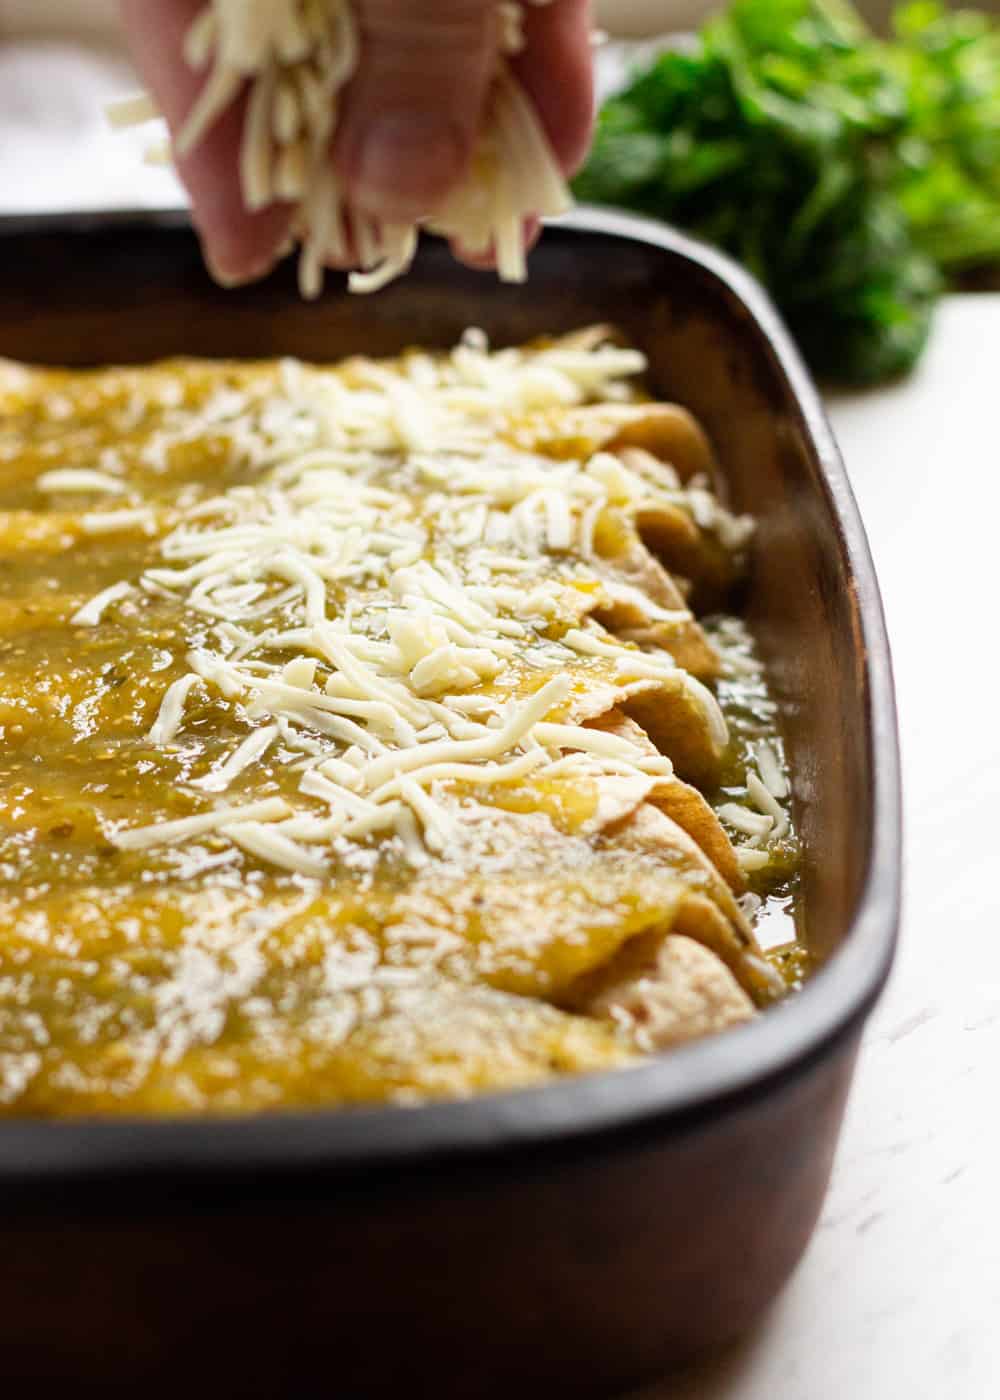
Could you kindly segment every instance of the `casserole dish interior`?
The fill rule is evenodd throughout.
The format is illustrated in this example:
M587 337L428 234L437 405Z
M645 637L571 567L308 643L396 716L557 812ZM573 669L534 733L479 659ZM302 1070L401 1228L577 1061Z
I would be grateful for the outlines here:
M325 1325L313 1305L296 1315L295 1288L323 1289L317 1269L292 1284L294 1249L325 1228L338 1249L367 1238L371 1252L355 1270L350 1317L366 1318L381 1296L400 1325L445 1357L464 1326L469 1368L493 1345L471 1313L517 1293L518 1270L533 1269L532 1301L511 1308L505 1355L489 1374L458 1369L441 1392L472 1397L511 1383L561 1318L574 1324L565 1344L551 1346L543 1371L594 1395L745 1325L780 1285L804 1246L822 1199L860 1027L889 970L898 916L900 848L897 751L889 656L871 562L847 482L815 392L765 296L729 262L679 236L623 216L584 213L549 231L533 256L528 289L511 289L454 264L444 246L427 241L410 276L371 299L351 298L333 284L318 305L301 304L290 264L260 287L225 293L210 284L183 215L5 221L0 269L0 356L65 367L147 362L169 356L297 356L325 363L356 351L388 356L412 344L443 348L476 324L499 346L609 321L648 356L652 392L690 408L715 442L731 505L758 518L746 604L783 716L802 851L799 931L819 967L802 992L754 1023L634 1068L461 1103L224 1121L52 1124L10 1121L0 1134L0 1179L22 1214L11 1257L59 1259L69 1189L73 1219L99 1212L63 1260L69 1276L102 1234L112 1242L93 1325L107 1325L144 1269L127 1222L157 1216L143 1242L150 1271L161 1247L176 1256L147 1302L152 1316L196 1259L200 1231L220 1270L223 1250L249 1291L229 1301L233 1338L262 1299L280 1311L275 1336L257 1357L256 1385L280 1376L305 1329ZM395 1245L425 1247L430 1221L438 1270L449 1271L488 1247L495 1275L438 1315L393 1295ZM160 1376L170 1349L191 1357L195 1332L163 1326L161 1341L123 1359L115 1373L125 1384ZM43 1335L41 1301L51 1281L41 1264L10 1318L28 1338L10 1364L28 1366ZM238 1241L237 1212L273 1219L259 1266L286 1250L269 1293ZM402 1384L406 1368L374 1373L370 1357L345 1365L361 1395ZM604 1302L586 1282L581 1224L601 1238ZM664 1197L698 1184L698 1231ZM65 1364L88 1355L83 1322ZM279 1241L274 1210L293 1213ZM619 1209L632 1181L638 1194L626 1212ZM197 1290L221 1286L209 1268ZM64 1317L71 1318L75 1294L66 1286ZM637 1306L608 1306L618 1290ZM745 1158L746 1169L734 1183L731 1162ZM181 1269L178 1239L193 1251Z

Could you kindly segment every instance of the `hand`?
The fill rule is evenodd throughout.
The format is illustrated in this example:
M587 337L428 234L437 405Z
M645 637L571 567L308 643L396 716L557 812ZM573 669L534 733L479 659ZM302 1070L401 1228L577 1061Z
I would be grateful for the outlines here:
M362 37L362 59L344 97L334 157L351 205L386 219L409 222L427 213L460 181L468 165L479 127L495 44L493 29L496 0L355 0ZM237 156L244 108L239 102L217 122L198 149L178 163L210 266L226 282L250 280L270 270L288 236L290 207L278 204L251 214L244 208L239 185ZM555 0L547 6L525 5L526 49L512 64L536 106L555 152L567 175L577 169L588 147L593 105L587 0ZM204 79L183 61L182 38L204 0L121 0L124 19L136 64L175 134L181 126Z

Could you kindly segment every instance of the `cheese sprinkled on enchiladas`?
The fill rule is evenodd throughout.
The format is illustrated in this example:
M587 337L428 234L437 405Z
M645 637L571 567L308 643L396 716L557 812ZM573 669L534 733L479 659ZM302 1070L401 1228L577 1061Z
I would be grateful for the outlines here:
M785 988L754 936L753 917L769 891L787 897L795 858L787 773L764 678L742 624L720 614L753 528L719 503L711 445L689 413L638 393L644 358L594 327L554 343L494 351L473 331L447 355L413 351L390 363L356 358L335 366L189 361L72 374L0 364L0 769L0 1111L19 1114L244 1112L291 1105L405 1101L528 1084L559 1074L619 1065L751 1017Z

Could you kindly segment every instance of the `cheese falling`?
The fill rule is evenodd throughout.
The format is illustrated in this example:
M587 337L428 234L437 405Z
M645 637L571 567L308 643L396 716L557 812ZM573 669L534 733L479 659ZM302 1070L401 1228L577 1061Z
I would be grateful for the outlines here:
M323 874L331 851L372 838L394 840L412 865L444 853L455 838L454 815L442 797L454 782L489 787L543 777L580 779L622 774L650 784L672 774L668 758L572 720L567 714L574 666L599 664L616 685L670 678L684 685L720 748L726 741L726 724L712 692L677 667L666 650L622 643L573 604L606 580L592 551L594 518L611 505L635 505L666 492L693 512L691 492L706 493L702 482L682 487L664 466L653 484L604 451L565 462L515 448L502 438L502 425L598 399L621 399L646 362L637 352L605 344L490 353L481 334L471 331L449 356L411 354L392 364L356 360L331 371L283 361L277 383L258 391L220 390L197 410L176 406L144 452L154 466L187 440L221 433L251 481L191 507L159 544L160 560L135 579L122 580L85 605L75 621L92 626L135 588L179 602L211 639L186 652L187 671L167 689L147 740L162 750L183 740L187 707L195 695L223 697L244 733L191 788L213 808L190 818L117 833L116 842L129 850L174 845L212 831L275 866L314 878ZM230 800L230 789L276 751L299 770L300 804ZM733 535L749 528L716 505L719 533ZM518 688L496 686L518 668L530 680Z
M347 206L330 158L341 94L358 67L360 37L352 0L211 0L190 25L184 52L190 67L206 74L203 88L176 141L178 155L188 155L248 85L239 170L245 207L254 211L281 199L295 206L293 233L301 245L300 286L303 296L314 299L321 291L324 265L354 256L360 268L350 278L351 291L373 292L407 271L416 251L419 226L384 222L357 214ZM499 276L507 282L523 282L527 276L522 232L526 218L556 216L571 207L571 195L533 107L507 62L525 47L522 3L497 0L497 59L487 96L482 130L466 179L422 225L461 244L473 254L485 255L494 248ZM114 126L131 126L157 118L157 109L142 95L113 104L108 112ZM160 148L150 158L163 159ZM549 0L526 0L536 6Z

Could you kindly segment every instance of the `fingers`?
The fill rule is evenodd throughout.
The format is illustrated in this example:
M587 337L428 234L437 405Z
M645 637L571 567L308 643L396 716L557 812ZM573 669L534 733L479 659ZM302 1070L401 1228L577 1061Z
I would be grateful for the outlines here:
M496 252L492 245L484 252L471 250L454 241L451 246L454 257L466 266L479 270L490 270L496 267ZM538 241L541 235L542 228L540 220L534 216L524 220L523 233L523 242L526 251L530 251Z
M589 0L557 0L549 6L525 6L525 50L514 59L511 66L535 105L558 163L566 176L576 172L589 150L594 114L594 93ZM454 255L468 266L484 269L496 266L493 251L473 254L460 246L453 245ZM525 222L525 247L530 250L540 235L540 225L535 219Z
M246 101L242 100L231 107L210 130L194 152L178 161L178 170L191 197L193 217L202 239L206 260L217 279L225 284L252 280L263 275L272 265L290 227L291 215L287 206L276 205L254 213L246 211L240 187L238 154ZM191 71L183 56L183 39L190 23L203 7L203 0L122 0L123 19L139 71L176 137L204 82L204 74Z
M335 154L348 201L363 212L396 222L416 222L442 201L466 173L479 128L495 52L495 3L485 0L357 0L363 51L357 74L345 93ZM195 150L177 162L211 269L224 284L252 280L270 269L288 236L292 215L289 206L277 204L251 214L245 207L240 186L238 153L246 106L244 96L213 125ZM513 66L535 104L559 162L568 174L577 168L586 152L592 119L593 100L587 0L558 0L549 6L525 6L526 49ZM190 23L203 7L203 0L122 0L123 17L138 67L176 137L204 82L205 73L191 71L183 56L183 39Z
M555 0L550 5L525 5L525 49L513 62L512 67L534 103L556 157L566 175L573 175L583 162L589 148L594 112L593 64L590 37L590 0Z
M346 94L337 143L336 161L351 202L361 210L391 221L412 222L429 213L463 177L470 160L480 122L495 51L495 7L491 0L361 0L358 7L362 34L362 56L357 74Z

